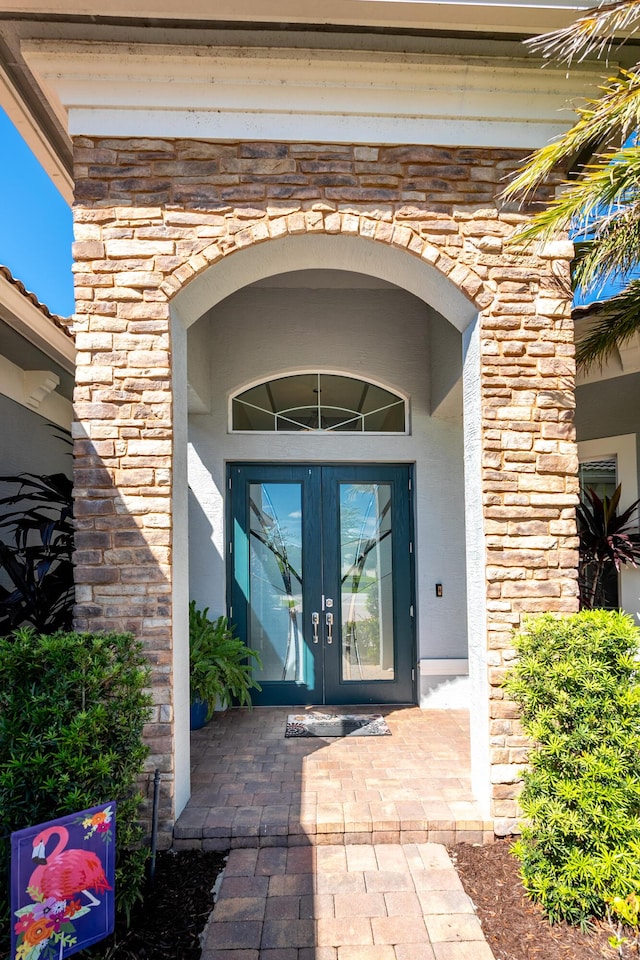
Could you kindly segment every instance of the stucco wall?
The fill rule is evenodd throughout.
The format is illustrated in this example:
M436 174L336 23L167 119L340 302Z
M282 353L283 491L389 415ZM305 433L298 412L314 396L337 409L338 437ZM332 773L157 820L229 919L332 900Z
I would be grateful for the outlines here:
M188 331L195 343L189 353L201 369L203 355L209 357L210 414L190 416L190 572L192 597L218 614L225 610L223 500L225 462L237 460L280 461L415 462L416 561L419 658L467 658L462 413L445 420L431 416L431 385L433 368L461 372L461 336L418 299L399 289L324 289L263 287L257 284L235 294ZM228 432L228 397L246 383L289 372L314 368L352 374L376 381L407 394L410 402L410 436L389 436L334 434L233 434ZM435 597L435 582L443 583L443 598ZM445 325L454 334L445 340Z
M7 475L25 472L40 474L64 473L70 477L72 473L71 447L58 438L59 429L34 412L0 394L0 421L2 425L2 439L0 445L1 462L0 475Z
M576 433L578 442L616 435L635 434L638 466L640 472L640 447L637 442L640 425L640 373L604 380L580 386L576 389L576 412L575 417Z

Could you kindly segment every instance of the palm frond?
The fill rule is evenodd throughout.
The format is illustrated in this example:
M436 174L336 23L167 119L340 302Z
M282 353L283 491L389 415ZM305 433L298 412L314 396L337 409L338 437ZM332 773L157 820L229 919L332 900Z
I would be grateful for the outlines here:
M564 231L571 230L575 233L589 234L593 222L622 212L637 199L640 189L640 148L630 147L596 157L597 161L584 168L583 177L569 184L564 191L515 233L511 241L527 246L535 240L545 241Z
M524 201L560 166L588 148L597 148L601 143L623 142L629 134L640 127L640 72L626 71L620 77L608 79L602 89L602 97L587 100L585 105L576 109L580 119L560 137L536 151L525 161L525 165L502 193L503 200L508 201L520 198Z
M590 225L590 234L593 240L586 251L575 263L573 278L576 288L587 290L595 284L601 289L610 281L627 275L635 269L640 261L640 200L617 215L600 218Z
M615 353L619 345L622 345L640 330L640 280L632 280L624 291L609 300L599 308L598 318L594 322L587 335L576 344L576 359L579 366L587 370L597 363L603 363Z
M617 43L634 34L638 28L636 23L640 17L640 0L614 0L603 3L580 16L569 26L526 41L533 50L541 53L545 58L554 59L571 64L575 58L580 62L593 52L599 57L606 53Z

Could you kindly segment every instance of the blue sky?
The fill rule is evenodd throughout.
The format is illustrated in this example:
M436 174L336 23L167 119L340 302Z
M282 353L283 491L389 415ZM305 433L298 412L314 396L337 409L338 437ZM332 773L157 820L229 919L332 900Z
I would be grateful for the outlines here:
M71 269L72 217L71 210L4 112L0 108L0 139L3 182L0 209L0 264L8 266L14 277L18 279L57 315L68 316L73 312L73 285Z

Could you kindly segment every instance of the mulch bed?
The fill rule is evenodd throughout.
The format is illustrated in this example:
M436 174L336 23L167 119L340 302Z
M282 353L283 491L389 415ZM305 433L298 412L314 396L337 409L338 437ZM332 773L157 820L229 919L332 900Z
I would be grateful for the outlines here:
M213 887L218 875L223 868L226 854L196 851L175 852L158 853L154 885L147 887L143 901L133 909L129 926L123 920L117 921L115 934L82 955L93 960L199 960L201 953L200 935L213 908Z
M611 932L606 924L596 924L592 933L584 933L578 928L562 923L551 926L546 920L540 907L528 900L518 875L518 861L510 852L509 841L498 841L491 845L477 846L463 843L453 846L449 850L466 892L475 904L487 940L497 960L600 960L604 957L614 960L618 955L607 942Z

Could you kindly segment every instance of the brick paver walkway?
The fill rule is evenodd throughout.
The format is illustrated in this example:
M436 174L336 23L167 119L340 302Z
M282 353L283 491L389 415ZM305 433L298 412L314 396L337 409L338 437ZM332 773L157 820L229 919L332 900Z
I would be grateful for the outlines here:
M378 712L384 714L393 736L331 739L284 739L287 714L305 709L276 707L229 711L192 736L192 796L175 829L176 846L223 850L232 847L349 843L484 842L493 838L493 823L483 819L472 797L470 782L468 714L464 711L421 710L417 707L342 707L344 712ZM338 713L340 708L319 708Z
M337 845L232 849L215 907L204 936L202 960L400 960L495 960L470 902L443 846L431 843Z

